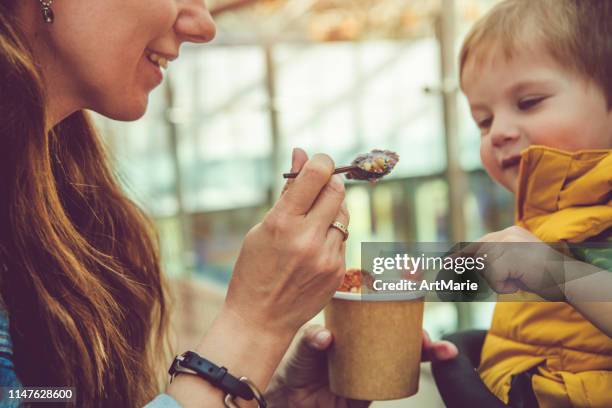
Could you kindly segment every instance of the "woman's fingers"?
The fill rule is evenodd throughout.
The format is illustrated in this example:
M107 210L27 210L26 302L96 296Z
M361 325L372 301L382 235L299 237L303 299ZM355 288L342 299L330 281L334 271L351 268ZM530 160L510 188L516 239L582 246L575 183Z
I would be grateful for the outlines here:
M303 329L300 340L286 367L286 381L288 386L297 388L326 382L327 372L327 357L324 351L332 342L332 337L331 332L320 325L310 325Z
M332 248L338 248L342 246L345 240L345 236L343 232L334 227L328 226L326 237L326 243L330 244ZM332 220L332 222L337 221L344 225L348 230L350 222L350 216L345 202L343 201L341 205L339 210L336 215Z
M331 345L332 341L332 335L330 331L324 327L320 325L312 325L305 328L304 333L304 341L311 347L318 350L325 350Z
M324 188L329 182L334 169L334 163L329 156L322 154L316 154L304 164L300 173L291 186L281 197L275 207L277 210L284 211L292 215L304 215L308 213L316 199Z
M334 175L322 190L307 215L308 219L313 220L318 226L324 230L335 220L339 212L345 197L345 186L341 175Z
M338 175L329 178L325 185L320 182L333 172L333 162L328 156L319 154L314 156L309 162L307 154L301 149L295 148L292 155L292 172L300 170L300 174L296 179L288 181L285 185L279 205L296 215L308 212L307 216L310 221L314 222L321 231L325 231L327 238L331 237L334 243L339 244L344 241L344 233L330 226L333 221L337 221L348 227L349 218L346 206L342 207L345 193L343 178Z
M298 172L302 169L303 165L307 162L309 158L307 154L303 149L299 148L295 148L293 149L292 158L292 172ZM294 179L290 179L292 180L287 180L290 182L294 181Z
M299 148L294 148L292 152L292 163L291 167L290 172L300 172L305 163L308 161L308 155L303 149ZM291 178L286 181L284 186L281 192L281 196L285 191L286 192L289 187L296 179Z

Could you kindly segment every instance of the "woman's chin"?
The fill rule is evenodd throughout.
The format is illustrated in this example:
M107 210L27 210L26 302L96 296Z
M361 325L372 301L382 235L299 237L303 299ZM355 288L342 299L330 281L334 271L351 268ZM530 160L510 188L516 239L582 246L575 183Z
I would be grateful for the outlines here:
M91 108L96 112L111 119L119 121L134 121L140 119L145 114L148 104L148 93L146 95L123 100L119 102L111 104L108 106L97 108Z

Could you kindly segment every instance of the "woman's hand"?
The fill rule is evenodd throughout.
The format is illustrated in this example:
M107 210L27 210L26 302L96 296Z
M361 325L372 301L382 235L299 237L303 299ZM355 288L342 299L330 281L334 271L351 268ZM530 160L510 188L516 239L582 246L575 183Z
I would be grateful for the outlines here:
M335 164L328 156L319 154L309 160L303 150L295 149L291 171L300 171L299 176L289 184L274 207L269 211L262 223L258 224L247 234L232 276L226 300L225 311L237 316L248 326L257 327L268 334L291 339L299 328L323 308L340 284L345 272L345 247L343 233L329 226L336 220L348 226L349 216L343 204L345 193L342 176L332 176Z
M370 405L370 401L362 401L352 400L337 396L330 391L328 380L326 351L330 346L333 340L331 333L321 325L313 325L305 328L297 346L292 354L277 371L266 394L266 398L270 407L297 408L315 407L344 408L364 408ZM458 353L456 346L447 341L432 342L427 333L423 330L422 361L441 360L447 360L456 357Z
M247 376L260 390L264 390L299 327L323 308L339 285L345 272L343 234L329 225L335 220L348 225L348 213L342 204L344 199L344 186L340 176L331 177L335 165L326 155L315 155L310 161L302 150L294 152L292 171L301 171L299 176L291 183L265 219L248 233L236 264L224 306L195 351L238 376ZM166 390L184 407L221 407L225 395L218 389L194 376L179 375ZM239 401L238 406L251 407L254 401Z

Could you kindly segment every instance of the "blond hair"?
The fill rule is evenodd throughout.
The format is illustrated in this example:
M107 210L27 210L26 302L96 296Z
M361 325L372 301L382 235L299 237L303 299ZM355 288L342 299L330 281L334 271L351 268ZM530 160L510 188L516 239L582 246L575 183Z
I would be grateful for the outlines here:
M609 108L612 107L612 23L612 1L606 0L504 0L495 6L473 26L463 42L459 59L460 76L469 58L475 58L476 64L487 56L487 50L500 47L506 57L510 59L518 49L532 45L540 46L563 67L571 70L596 84L604 92Z

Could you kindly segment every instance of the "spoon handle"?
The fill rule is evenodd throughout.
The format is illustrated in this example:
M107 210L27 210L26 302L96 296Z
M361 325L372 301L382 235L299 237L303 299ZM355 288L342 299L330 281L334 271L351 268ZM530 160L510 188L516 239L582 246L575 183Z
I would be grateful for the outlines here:
M359 167L351 165L349 166L338 167L334 170L333 174L336 174L348 172L358 168ZM298 177L299 172L295 172L293 173L285 173L284 172L283 177L287 179L294 178Z

